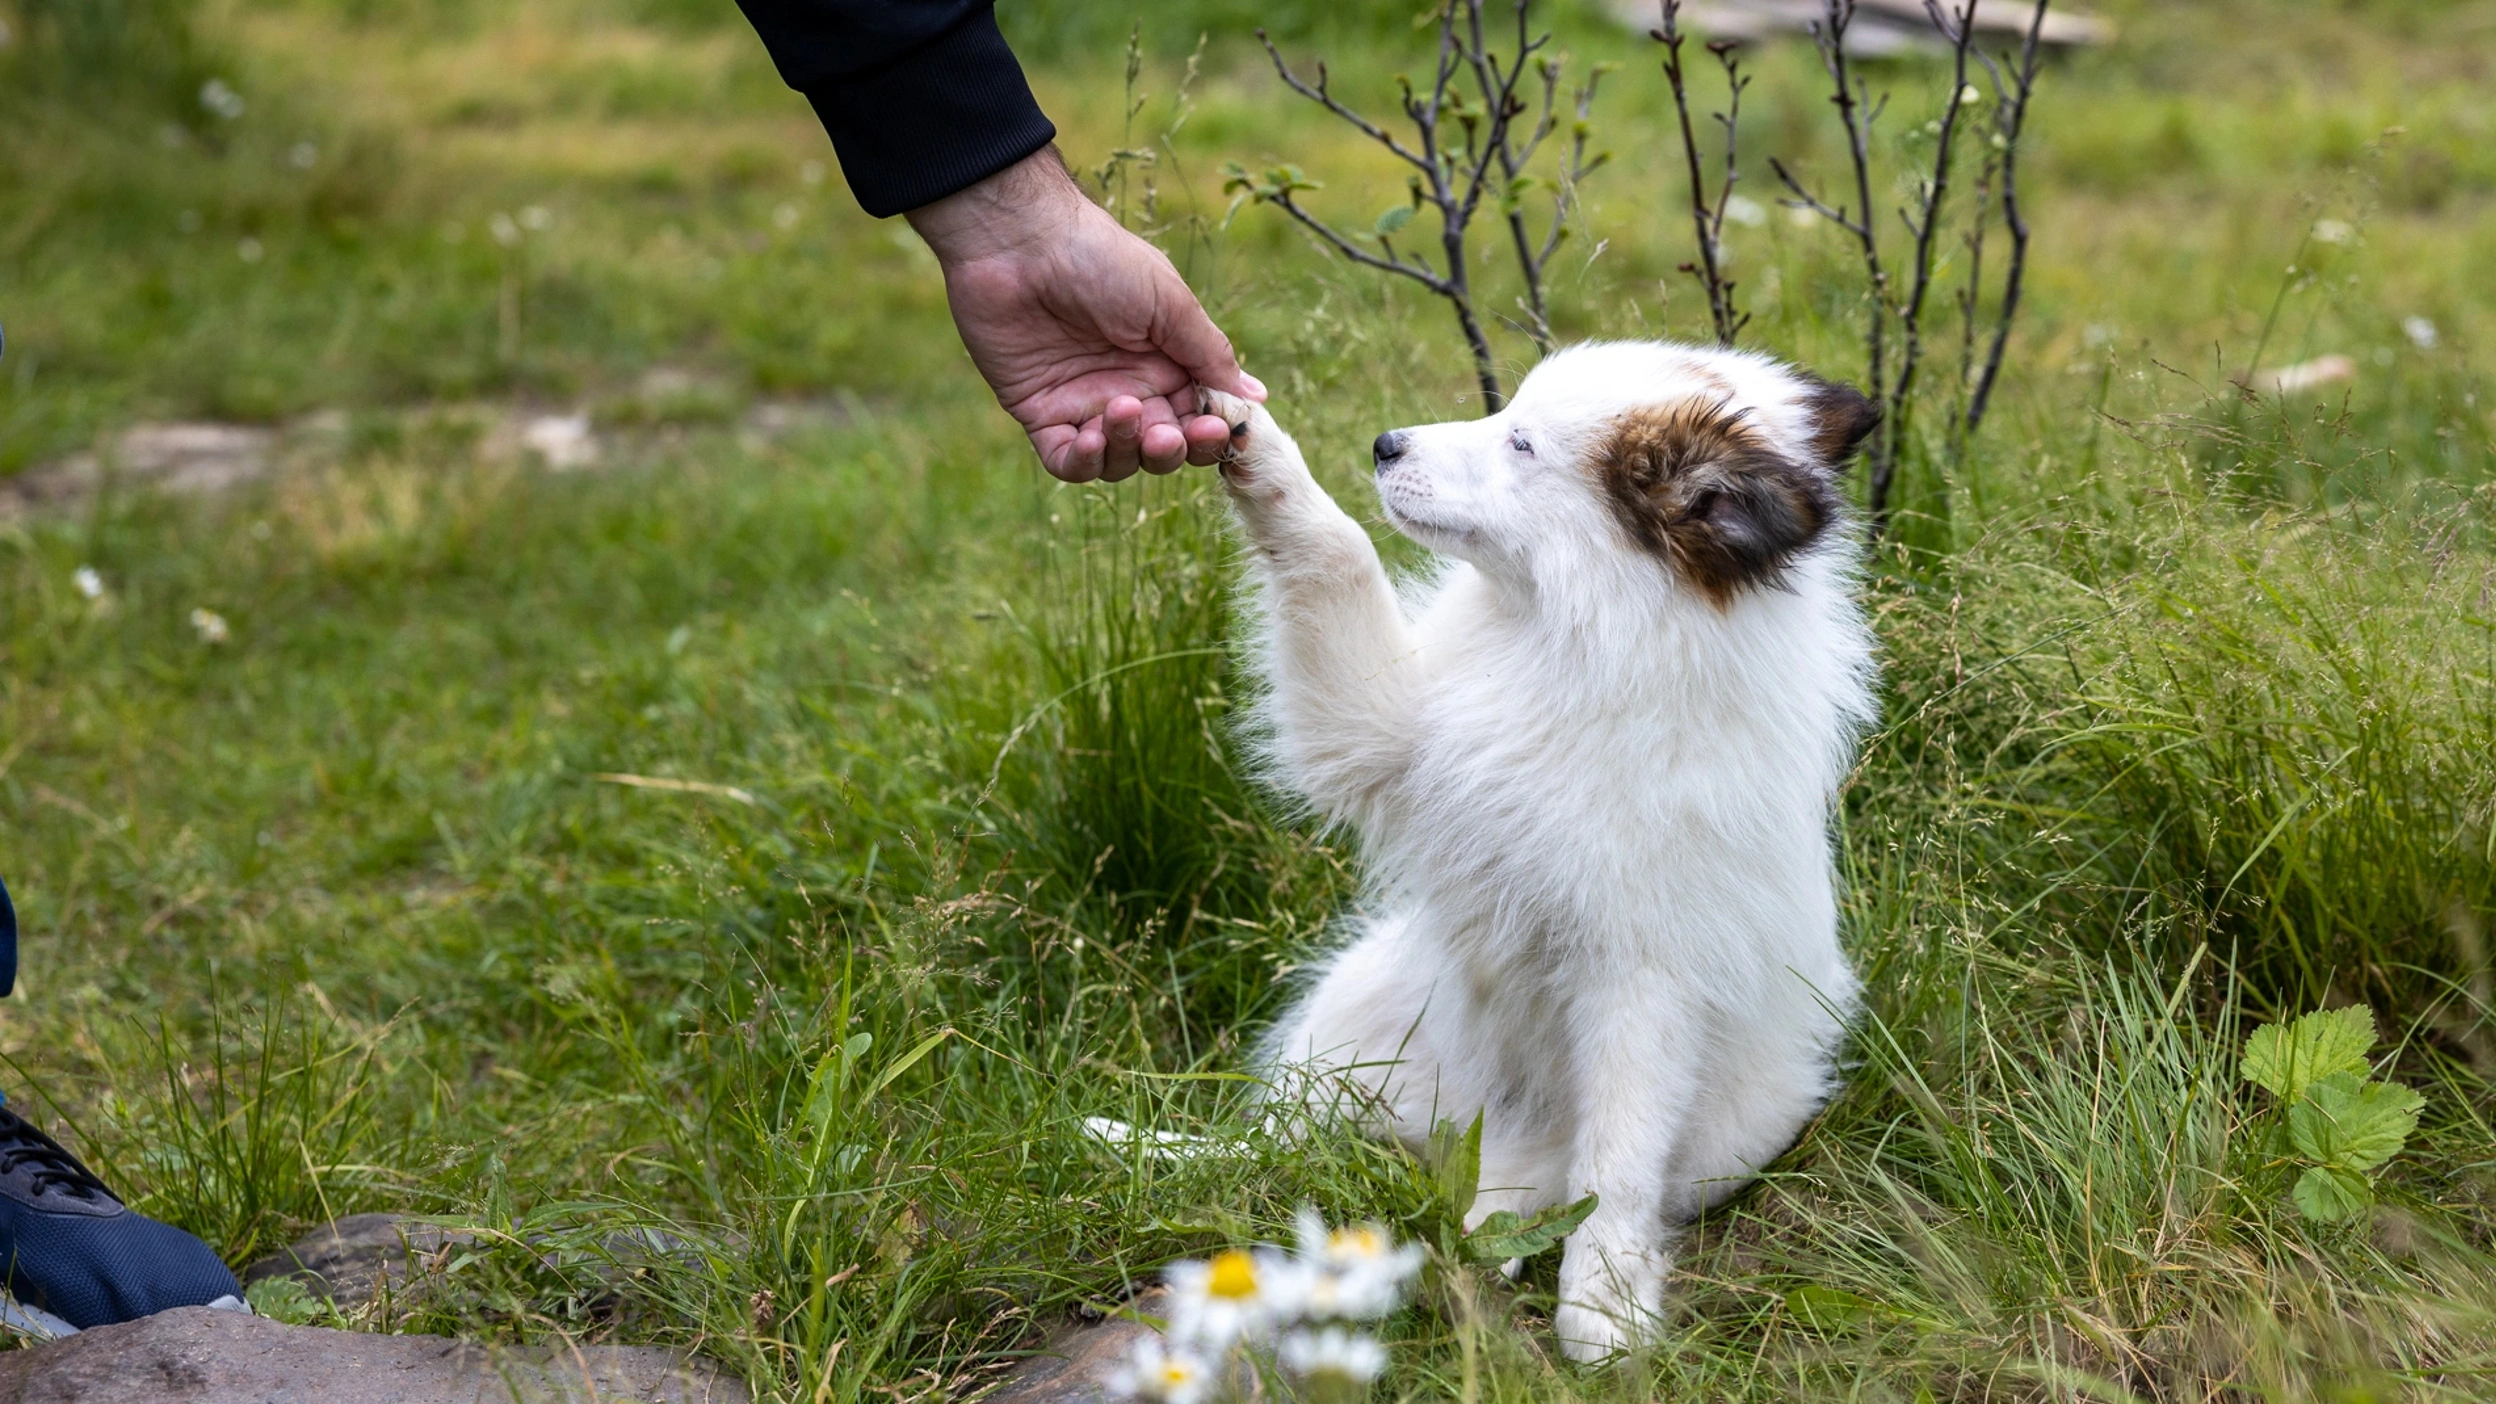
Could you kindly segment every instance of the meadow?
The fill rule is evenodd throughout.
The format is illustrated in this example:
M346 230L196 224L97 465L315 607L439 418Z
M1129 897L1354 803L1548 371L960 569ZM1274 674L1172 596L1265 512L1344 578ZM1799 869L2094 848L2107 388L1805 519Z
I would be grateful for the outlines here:
M27 925L18 995L0 1005L7 1097L52 1122L136 1203L245 1262L334 1214L397 1208L474 1228L444 1291L358 1313L356 1327L676 1343L717 1354L775 1401L962 1399L1174 1257L1287 1234L1299 1205L1414 1228L1444 1209L1431 1166L1332 1128L1280 1136L1254 1116L1241 1053L1358 894L1357 854L1256 788L1232 730L1234 552L1207 473L1081 489L1050 484L958 351L926 247L850 205L821 133L729 6L679 0L0 0L0 485L147 421L278 425L277 467L213 495L105 489L0 520L0 866ZM1885 658L1885 712L1840 803L1846 939L1868 986L1845 1091L1760 1184L1693 1229L1666 1339L1609 1371L1560 1363L1545 1328L1556 1254L1512 1284L1462 1268L1391 1323L1386 1398L2304 1399L2486 1398L2496 1377L2496 381L2475 353L2496 341L2496 11L2481 0L2119 0L2115 42L2047 65L2026 153L2036 259L1998 406L1965 451L1919 439L1910 509L1865 573ZM1324 254L1271 208L1226 201L1223 165L1300 164L1312 207L1360 228L1405 197L1394 168L1275 82L1251 27L1376 110L1430 42L1403 4L1025 2L1003 12L1071 164L1188 272L1328 484L1407 566L1366 496L1366 444L1381 428L1478 412L1470 363L1443 306ZM1554 266L1560 336L1705 336L1656 46L1588 4L1548 12L1575 70L1608 61L1580 232ZM1754 52L1743 187L1767 218L1728 231L1752 346L1859 375L1863 287L1838 237L1777 207L1763 158L1837 172L1813 55L1797 41ZM2420 1123L2344 1220L2304 1213L2281 1114L2239 1071L2256 1025L2352 1003L2374 1011L2377 1070L2424 1095ZM1881 64L1887 174L1914 157L1938 70L1916 58ZM557 473L512 441L512 414L577 410L596 426L601 462ZM1086 1138L1086 1116L1224 1136L1238 1154L1170 1162ZM2354 375L2286 393L2253 374L2330 355ZM1511 326L1493 334L1511 382L1534 354Z

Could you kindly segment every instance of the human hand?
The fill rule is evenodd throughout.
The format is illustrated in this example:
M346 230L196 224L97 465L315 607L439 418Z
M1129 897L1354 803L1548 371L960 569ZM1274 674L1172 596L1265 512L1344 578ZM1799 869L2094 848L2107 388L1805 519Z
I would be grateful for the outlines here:
M1187 462L1211 464L1229 441L1229 427L1217 416L1195 413L1191 385L1203 384L1262 402L1265 387L1239 369L1232 349L1165 256L1082 195L1053 149L1045 149L965 190L907 215L944 268L948 300L966 348L1005 409L1025 428L1047 471L1068 482L1121 481L1139 469L1164 474Z

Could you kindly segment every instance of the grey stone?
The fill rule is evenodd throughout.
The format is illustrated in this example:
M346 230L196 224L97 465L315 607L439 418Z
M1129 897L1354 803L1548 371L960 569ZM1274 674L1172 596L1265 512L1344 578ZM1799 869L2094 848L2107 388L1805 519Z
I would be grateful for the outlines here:
M111 480L127 487L150 486L170 493L195 495L219 492L266 475L272 464L279 437L275 431L258 426L201 422L135 425L103 440L96 451L79 453L0 482L0 521L36 509L82 501Z
M651 1346L489 1347L440 1337L375 1335L280 1323L240 1313L201 1307L179 1309L121 1325L94 1328L57 1342L0 1354L0 1404L592 1404L749 1404L746 1387L711 1364Z
M402 1300L418 1289L445 1248L470 1240L471 1235L386 1212L346 1216L311 1232L291 1246L245 1267L241 1277L246 1285L277 1277L293 1277L312 1294L333 1303L342 1311L352 1311L372 1303L386 1291Z
M1166 1289L1156 1288L1137 1296L1121 1313L1090 1324L1075 1324L1057 1334L1045 1352L1025 1360L998 1390L984 1397L981 1404L1103 1404L1121 1397L1111 1389L1110 1379L1131 1359L1137 1342L1156 1333L1133 1316L1161 1318L1166 1309Z

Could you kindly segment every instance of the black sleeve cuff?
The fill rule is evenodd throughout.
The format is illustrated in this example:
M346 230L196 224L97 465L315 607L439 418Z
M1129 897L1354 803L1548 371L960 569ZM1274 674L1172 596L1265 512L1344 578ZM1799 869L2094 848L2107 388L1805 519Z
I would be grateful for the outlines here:
M832 139L848 184L866 212L881 218L914 209L957 192L1032 154L1053 140L1057 132L1039 108L990 8L982 7L924 45L864 74L827 82L805 92Z

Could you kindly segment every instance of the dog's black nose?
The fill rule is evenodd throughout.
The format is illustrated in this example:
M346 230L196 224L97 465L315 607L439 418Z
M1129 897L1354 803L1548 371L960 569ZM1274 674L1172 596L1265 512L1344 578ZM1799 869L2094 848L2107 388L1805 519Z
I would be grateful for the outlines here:
M1373 455L1376 465L1383 466L1393 461L1404 453L1408 444L1408 435L1402 430L1392 430L1378 435L1373 444Z

